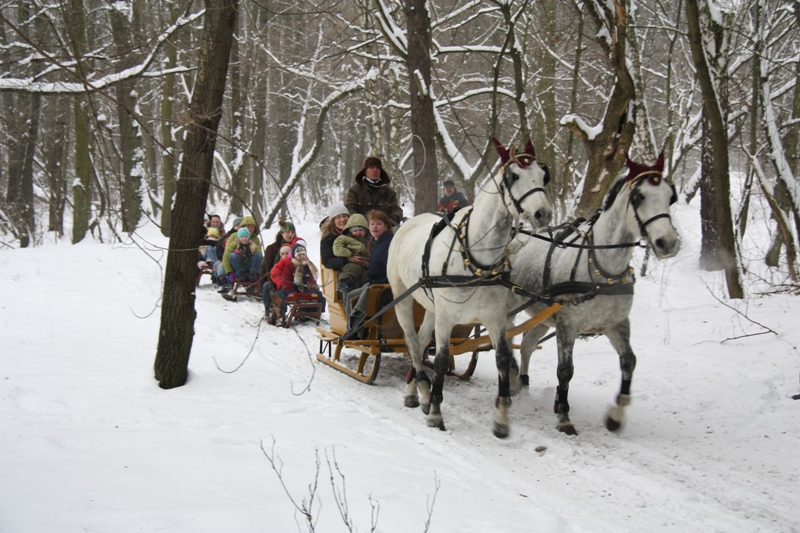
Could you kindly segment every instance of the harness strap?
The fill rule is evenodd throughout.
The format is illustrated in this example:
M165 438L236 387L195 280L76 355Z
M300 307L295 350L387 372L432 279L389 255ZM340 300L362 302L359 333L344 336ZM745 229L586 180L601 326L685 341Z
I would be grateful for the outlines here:
M399 296L395 298L378 312L363 323L362 326L377 319L396 304L410 295L419 288L428 289L460 287L475 287L501 285L507 287L517 294L530 298L534 298L539 302L545 303L549 305L553 303L551 299L545 298L525 290L511 283L507 272L497 276L491 277L478 277L465 275L459 276L428 276L419 280Z
M586 220L580 217L574 221L563 224L554 228L548 228L549 239L542 240L548 240L551 244L546 257L543 275L543 286L548 286L549 282L552 256L556 247L563 248L572 245L563 241L573 233L578 231L578 226ZM520 229L519 233L527 234L533 236L539 236L526 230ZM563 229L557 235L553 235L553 229Z

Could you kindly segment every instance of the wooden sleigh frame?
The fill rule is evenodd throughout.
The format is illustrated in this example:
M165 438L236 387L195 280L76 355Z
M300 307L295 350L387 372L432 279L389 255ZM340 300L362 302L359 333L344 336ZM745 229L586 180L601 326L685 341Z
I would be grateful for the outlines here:
M316 331L320 344L317 360L342 372L359 381L369 384L374 383L380 368L381 354L386 353L400 353L408 356L402 330L396 320L393 309L388 309L376 320L365 324L361 339L341 340L347 329L343 303L335 290L338 282L337 272L322 267L321 272L322 291L327 300L330 317L330 329L317 327ZM476 367L479 352L492 350L491 340L488 335L481 335L480 324L459 325L454 329L450 343L450 373L464 380L471 377ZM379 284L368 287L367 321L393 300L389 284ZM511 338L532 328L556 313L562 305L555 303L533 317L507 331L507 336ZM355 368L345 364L341 357L344 348L360 351ZM465 369L460 372L456 367L455 356L471 352L470 360ZM419 328L426 312L416 301L414 307L415 328Z

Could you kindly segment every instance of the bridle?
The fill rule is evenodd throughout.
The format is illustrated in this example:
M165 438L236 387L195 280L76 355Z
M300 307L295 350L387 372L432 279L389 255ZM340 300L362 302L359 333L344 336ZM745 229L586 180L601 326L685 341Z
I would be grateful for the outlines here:
M532 163L536 162L535 156L526 153L516 154L516 147L512 146L509 153L509 159L502 165L502 179L500 185L501 194L507 194L520 217L523 213L522 202L529 196L538 192L546 194L544 187L535 187L527 191L519 198L515 197L511 189L514 183L519 180L519 176L511 171L509 167L512 162L517 164L521 168L526 168ZM549 171L546 165L540 165L540 168L545 172L544 185L548 184L549 178Z
M642 239L649 241L649 237L646 228L649 224L661 218L667 218L671 220L669 212L657 214L643 222L638 212L638 207L640 206L643 199L638 190L645 178L652 186L658 186L663 178L661 171L655 170L647 170L640 173L630 180L631 191L628 202L633 209L634 215L638 225ZM670 183L672 190L672 195L669 206L673 204L677 201L677 196L674 185Z

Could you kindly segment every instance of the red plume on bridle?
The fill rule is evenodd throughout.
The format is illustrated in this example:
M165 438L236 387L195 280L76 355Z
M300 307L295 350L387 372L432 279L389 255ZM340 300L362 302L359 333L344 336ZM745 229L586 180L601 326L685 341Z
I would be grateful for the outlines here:
M657 175L660 179L664 166L664 155L663 150L659 155L655 164L651 166L637 163L633 161L626 155L626 162L629 172L626 177L626 181L631 182L635 181L644 176L653 176L648 178L648 180L653 180ZM657 177L655 184L657 184Z
M536 158L535 150L531 140L528 140L524 152L516 153L516 147L512 146L509 152L496 138L493 138L494 145L500 157L501 165L504 166L511 161L515 162L520 168L527 168Z

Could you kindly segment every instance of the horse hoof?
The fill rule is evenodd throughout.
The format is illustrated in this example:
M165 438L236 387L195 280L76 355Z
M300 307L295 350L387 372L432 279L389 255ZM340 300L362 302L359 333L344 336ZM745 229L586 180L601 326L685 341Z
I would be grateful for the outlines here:
M568 435L573 436L578 434L576 430L572 424L570 423L571 424L560 425L556 427L559 431Z
M421 404L421 409L425 415L428 415L430 411L430 403L425 403L427 404Z
M419 407L420 404L417 396L416 396L409 395L405 397L404 402L405 407L410 408L414 408Z
M508 425L504 424L500 424L495 422L493 425L493 433L496 438L503 439L509 437L509 429Z
M605 423L606 427L609 431L614 432L618 431L621 427L622 425L620 421L615 420L609 416L607 416L606 419Z
M529 385L529 375L520 375L519 378L521 386L526 387L530 386Z
M428 427L437 428L441 430L441 431L445 431L445 427L443 422L443 418L439 416L432 416L434 417L429 416L426 420Z

